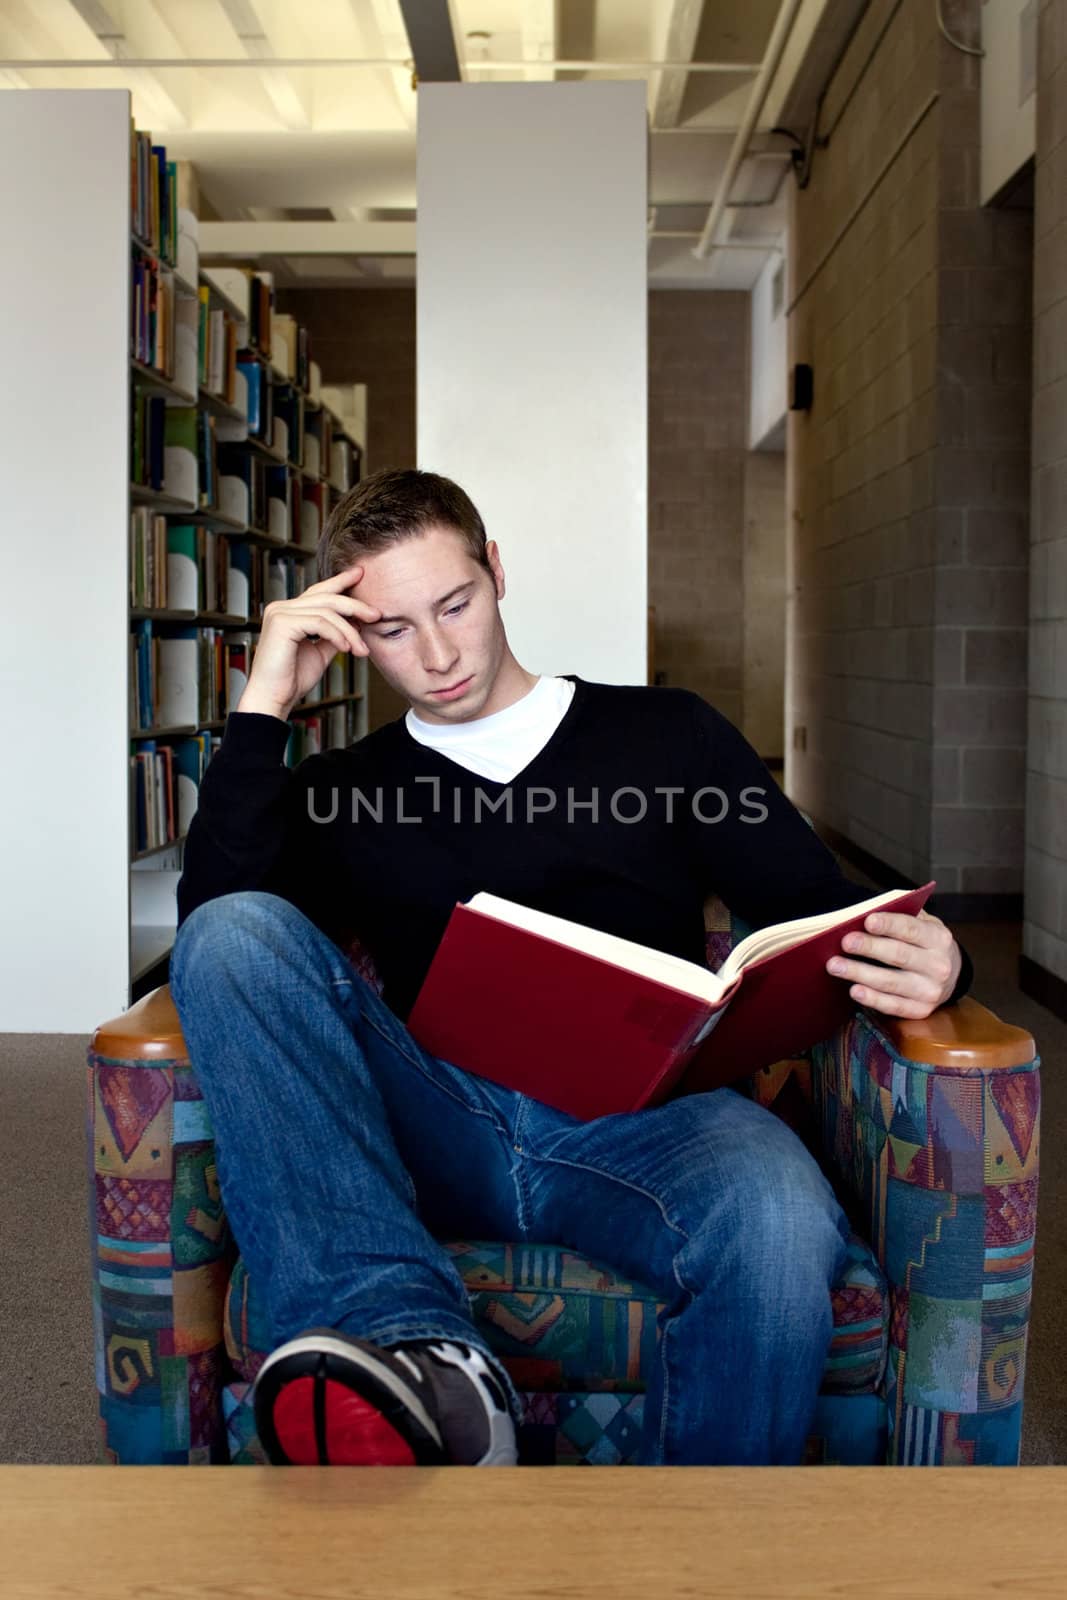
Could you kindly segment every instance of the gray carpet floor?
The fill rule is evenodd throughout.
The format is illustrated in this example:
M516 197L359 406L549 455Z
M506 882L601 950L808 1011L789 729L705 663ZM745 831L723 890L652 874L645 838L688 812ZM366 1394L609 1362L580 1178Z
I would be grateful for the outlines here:
M0 1462L81 1463L98 1459L88 1259L89 1243L84 1116L86 1039L80 1036L0 1034ZM1021 931L1017 923L966 924L957 930L976 962L974 995L1004 1019L1029 1028L1042 1058L1042 1153L1034 1291L1027 1365L1023 1455L1025 1464L1067 1464L1067 1396L1059 1341L1067 1319L1067 1169L1063 1153L1067 1128L1067 1025L1019 992L1016 980Z

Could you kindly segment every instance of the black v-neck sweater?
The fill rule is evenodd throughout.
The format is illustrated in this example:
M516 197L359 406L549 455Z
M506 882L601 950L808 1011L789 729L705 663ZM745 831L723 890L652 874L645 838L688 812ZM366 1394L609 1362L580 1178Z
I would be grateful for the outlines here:
M576 687L570 705L547 743L509 784L484 778L412 738L402 717L350 746L307 757L294 771L283 764L289 723L265 714L233 712L201 784L178 890L179 926L199 904L230 892L259 888L288 898L340 945L356 932L373 952L391 1009L406 1020L454 905L482 889L697 962L704 961L703 902L714 892L752 928L852 904L873 892L843 876L831 854L732 722L694 693L681 689L599 684L566 674ZM972 967L965 951L954 1000L970 987Z

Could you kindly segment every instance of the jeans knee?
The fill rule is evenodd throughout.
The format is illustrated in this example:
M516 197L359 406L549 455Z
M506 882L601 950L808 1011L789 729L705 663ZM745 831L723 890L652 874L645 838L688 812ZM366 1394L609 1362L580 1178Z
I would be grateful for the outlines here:
M798 1310L826 1302L845 1259L850 1230L841 1205L815 1159L798 1140L798 1147L752 1170L731 1197L727 1230L731 1242L724 1247L722 1215L711 1217L697 1235L696 1249L713 1267L716 1262L745 1281L747 1296L766 1300L769 1307L791 1304Z
M751 1198L748 1210L751 1254L764 1270L774 1263L770 1276L776 1280L778 1292L797 1299L828 1297L846 1252L849 1229L838 1199L813 1158L809 1170L785 1172L779 1185L761 1184Z
M261 891L242 890L220 895L197 906L183 921L176 934L171 954L171 969L184 968L188 963L206 958L214 965L242 938L250 934L255 935L301 914L291 903L280 896Z

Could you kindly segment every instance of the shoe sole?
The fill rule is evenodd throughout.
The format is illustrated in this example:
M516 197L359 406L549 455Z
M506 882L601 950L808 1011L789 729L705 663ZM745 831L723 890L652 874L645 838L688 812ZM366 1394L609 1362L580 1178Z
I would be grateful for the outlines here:
M440 1465L448 1461L438 1431L417 1394L369 1348L347 1343L325 1332L294 1339L269 1356L256 1378L253 1397L258 1437L271 1463L282 1465Z

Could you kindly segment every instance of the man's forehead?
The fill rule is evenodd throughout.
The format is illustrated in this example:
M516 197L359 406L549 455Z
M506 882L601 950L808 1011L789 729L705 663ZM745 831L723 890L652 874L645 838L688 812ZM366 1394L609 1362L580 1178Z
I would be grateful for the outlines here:
M457 542L437 542L431 535L402 540L390 548L367 556L364 573L359 586L360 592L373 588L376 594L402 590L409 594L425 587L437 595L443 580L447 588L466 581L474 576L471 559L464 544Z

